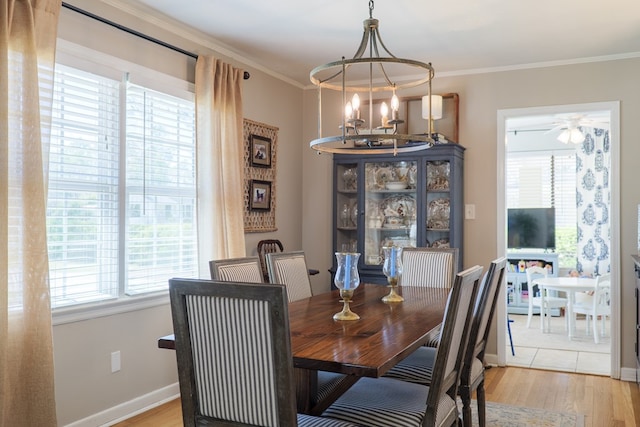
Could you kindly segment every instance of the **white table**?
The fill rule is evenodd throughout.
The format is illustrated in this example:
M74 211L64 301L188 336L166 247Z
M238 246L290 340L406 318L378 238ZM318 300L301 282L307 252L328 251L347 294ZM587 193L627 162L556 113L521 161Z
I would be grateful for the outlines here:
M550 290L562 291L567 293L568 297L567 313L564 315L568 316L568 336L571 340L575 327L575 317L572 310L575 299L575 292L595 291L596 283L596 279L592 278L576 277L549 277L545 278L539 278L533 281L540 287L540 293L542 300L542 306L544 306L545 289ZM541 316L543 316L543 311L541 308Z

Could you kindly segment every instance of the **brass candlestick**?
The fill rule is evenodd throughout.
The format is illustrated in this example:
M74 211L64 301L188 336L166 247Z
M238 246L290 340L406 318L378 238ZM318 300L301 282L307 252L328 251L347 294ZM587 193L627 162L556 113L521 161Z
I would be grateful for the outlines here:
M388 280L390 290L389 294L382 298L382 301L386 303L391 302L403 302L404 298L397 293L398 277L389 277Z
M341 312L335 314L333 317L334 320L356 320L360 319L360 316L350 310L350 303L353 296L354 290L350 289L351 290L340 290L340 295L342 299L339 301L343 302L343 308Z

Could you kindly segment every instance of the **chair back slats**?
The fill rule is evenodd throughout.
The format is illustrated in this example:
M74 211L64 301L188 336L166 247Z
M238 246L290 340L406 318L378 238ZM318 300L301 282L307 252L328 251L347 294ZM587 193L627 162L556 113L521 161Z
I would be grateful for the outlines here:
M440 344L437 351L433 372L434 372L428 396L426 417L427 421L425 425L440 425L444 421L438 417L438 408L442 402L451 399L455 400L457 393L463 354L461 350L466 342L473 312L473 308L483 267L474 266L457 274L447 304L443 320L443 324ZM443 400L445 393L449 397Z
M170 292L184 425L189 426L212 423L264 426L297 426L293 375L286 291L282 285L253 284L189 279L170 279Z
M267 253L284 252L284 247L281 241L277 239L266 239L264 240L260 240L257 245L257 253L259 258L262 271L265 282L269 280L267 263L265 257Z
M401 278L401 285L410 286L442 287L449 288L452 286L454 278L457 272L458 260L458 248L404 248L402 254L403 272Z
M252 283L263 283L264 281L260 265L259 257L250 257L236 258L210 261L210 270L212 279L226 281Z
M312 296L311 285L309 279L305 256L303 251L292 251L294 252L271 253L266 255L269 277L269 282L286 285L289 301L291 302Z

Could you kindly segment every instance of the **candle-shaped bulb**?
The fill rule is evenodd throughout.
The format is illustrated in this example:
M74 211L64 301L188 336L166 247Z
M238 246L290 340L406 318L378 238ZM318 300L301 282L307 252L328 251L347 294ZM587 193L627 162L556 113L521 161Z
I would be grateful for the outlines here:
M389 110L387 105L386 102L382 102L380 109L381 117L381 123L383 127L388 125L388 111Z
M353 112L353 108L351 102L347 102L346 106L345 107L345 119L347 120L352 119Z
M360 102L359 94L355 93L352 98L352 103L353 111L357 111L359 110Z
M397 114L399 107L399 100L396 94L394 93L391 99L391 104L392 116L393 120L396 120L397 118Z

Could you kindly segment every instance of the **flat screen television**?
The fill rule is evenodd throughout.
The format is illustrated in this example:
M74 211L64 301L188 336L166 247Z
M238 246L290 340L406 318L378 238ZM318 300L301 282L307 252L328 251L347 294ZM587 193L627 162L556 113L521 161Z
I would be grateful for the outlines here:
M518 208L516 209L508 209L508 228L507 232L508 244L508 249L534 249L555 250L555 208Z

